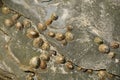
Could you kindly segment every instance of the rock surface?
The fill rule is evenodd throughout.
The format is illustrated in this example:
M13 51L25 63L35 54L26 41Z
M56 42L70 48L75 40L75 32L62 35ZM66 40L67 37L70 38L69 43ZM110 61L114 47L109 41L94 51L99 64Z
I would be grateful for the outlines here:
M107 54L100 53L98 50L98 46L99 45L94 42L94 38L97 36L103 39L105 45L106 43L109 47L109 45L112 41L116 41L120 42L120 36L119 38L120 31L119 27L120 25L119 20L120 22L120 1L118 0L105 0L107 1L101 0L50 0L46 1L42 0L3 0L3 3L13 10L14 10L22 15L18 21L22 21L24 18L28 18L32 21L32 25L31 27L36 29L38 31L37 27L36 26L39 22L43 23L44 22L50 18L51 14L56 13L54 14L58 15L58 19L51 24L46 31L42 32L40 32L40 37L44 38L45 40L49 42L53 49L54 49L59 53L63 55L69 60L70 60L76 65L78 65L86 69L91 69L93 70L93 74L89 74L84 72L80 72L76 70L68 71L63 64L55 64L54 61L54 57L48 62L48 66L46 70L36 70L39 74L34 77L36 79L38 75L43 80L76 80L99 80L99 77L97 75L97 71L101 70L105 70L109 73L110 73L116 76L115 77L110 79L108 78L104 79L106 80L119 80L120 78L120 67L119 69L120 63L120 56L119 51L120 53L120 48L116 49L114 49L110 48L110 50L115 52L116 56L112 59L109 58ZM26 37L26 32L27 28L24 29L18 32L14 25L12 28L7 28L4 24L4 20L11 17L12 14L5 15L0 12L0 42L1 40L0 47L0 56L1 65L6 67L9 72L15 73L20 80L24 79L26 75L26 73L25 73L19 69L19 63L29 66L29 60L34 56L38 56L43 52L41 49L35 48L33 47L32 42L33 40ZM74 40L70 41L67 45L63 46L60 41L55 40L57 39L52 38L45 34L49 31L52 31L56 33L62 33L64 34L67 30L67 26L69 25L73 27L73 29L71 32L74 36ZM10 50L8 49L6 50L5 46L8 42L10 37L11 39L8 46L9 48L10 46ZM14 58L10 55L10 54L14 54Z

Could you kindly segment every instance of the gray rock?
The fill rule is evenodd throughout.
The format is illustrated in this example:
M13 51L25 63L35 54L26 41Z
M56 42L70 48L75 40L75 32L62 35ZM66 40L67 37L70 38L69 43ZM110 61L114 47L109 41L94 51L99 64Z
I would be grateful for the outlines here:
M120 25L119 20L120 22L120 9L119 11L120 5L120 1L118 0L105 0L107 1L101 0L52 0L48 1L36 0L4 0L3 2L9 7L14 10L23 15L19 20L22 21L25 17L30 19L32 22L32 27L34 28L39 23L37 22L42 22L42 23L48 19L49 19L52 13L56 13L58 16L58 20L54 21L45 32L40 32L43 37L58 51L58 53L62 54L68 59L72 61L75 65L79 65L84 68L87 69L91 69L95 71L95 73L91 75L87 74L88 73L79 72L75 70L68 72L63 65L59 65L55 64L52 60L48 63L48 70L42 72L40 69L40 76L45 80L56 80L54 79L60 80L58 79L66 80L70 79L71 80L99 80L98 76L97 75L97 71L102 70L108 70L106 71L116 76L112 79L110 80L119 80L120 74L120 67L119 69L120 64L119 59L120 61L120 53L119 55L120 48L116 49L111 49L112 52L113 50L116 54L115 58L112 59L108 58L107 54L100 53L98 50L98 45L94 43L94 37L98 36L103 39L104 43L108 45L109 47L110 42L115 41L120 41L120 36L119 38L120 31L119 27ZM4 19L8 18L12 15L11 14L7 15L7 16L0 13L1 26L0 30L3 30L9 34L8 37L11 37L12 39L10 43L10 47L15 57L23 64L28 66L29 60L34 56L38 56L41 54L41 50L32 46L32 40L28 39L26 36L26 32L27 28L21 31L16 31L15 27L10 28L6 28L3 23ZM69 42L66 46L64 46L58 41L46 35L47 31L52 31L56 32L65 33L67 29L66 28L67 24L73 26L73 30L71 31L74 36L74 40ZM16 64L11 61L11 63L9 63L9 58L8 61L3 59L10 68L18 75L22 72L21 80L25 75L26 74L19 69L18 69ZM0 45L5 45L2 43L6 43L5 39L3 32L0 34L4 36L0 38L1 42ZM4 53L2 53L2 58L6 58L5 54L5 50L1 46L0 51ZM15 72L17 68L20 72ZM64 76L64 73L68 73L66 74ZM13 67L16 67L14 70ZM118 61L116 64L116 60ZM105 80L109 80L111 79L107 79ZM47 75L48 77L45 76Z

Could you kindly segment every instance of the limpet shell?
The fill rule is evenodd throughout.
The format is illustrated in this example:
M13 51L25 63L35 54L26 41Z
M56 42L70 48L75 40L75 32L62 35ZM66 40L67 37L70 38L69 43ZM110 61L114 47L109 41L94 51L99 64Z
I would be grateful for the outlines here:
M36 30L32 29L28 29L27 32L26 36L31 39L39 37L39 34Z
M53 20L52 19L48 19L48 21L47 19L45 23L47 27L48 26L51 24L52 24Z
M29 65L33 68L37 68L35 69L39 68L40 64L40 58L36 56L37 57L32 57L29 63Z
M47 68L47 64L46 61L42 60L41 61L40 68L42 69L46 69Z
M66 62L65 57L62 55L58 55L57 57L56 55L55 61L56 59L56 63L63 64Z
M44 50L49 50L50 46L51 45L47 42L44 42L41 48Z
M5 26L9 27L13 26L14 23L13 22L11 19L5 19L4 23L5 25Z
M101 79L102 78L106 77L107 72L102 70L100 71L98 71L98 75Z
M48 36L53 37L55 37L55 33L53 32L48 32Z
M103 44L99 45L99 46L98 50L103 53L107 53L111 50L110 49L107 45Z
M112 59L113 58L115 57L115 53L113 52L109 52L108 55L108 57Z
M51 20L57 20L58 18L58 17L54 12L51 16Z
M103 42L103 40L101 38L97 37L95 37L94 40L94 42L98 44L102 44Z
M22 30L23 28L23 27L22 23L18 22L15 24L15 25L18 30Z
M31 27L31 23L30 20L26 19L24 20L23 21L23 26L26 27Z
M50 60L50 56L46 53L41 53L40 58L41 60L48 61Z
M115 41L114 41L110 43L110 46L115 49L119 48L120 43Z
M10 9L8 7L4 6L2 8L2 12L3 14L7 14L10 13Z
M47 26L42 24L43 23L38 23L38 25L37 26L40 31L43 31L47 29Z
M11 17L11 20L13 20L13 22L16 22L17 18L18 20L20 16L21 15L17 13L15 14Z
M74 37L72 33L68 31L68 32L65 33L65 38L67 41L71 41L75 38Z
M65 39L65 36L61 33L56 33L55 38L57 39L55 40L61 41Z
M67 61L65 64L65 65L68 69L73 70L74 68L74 66L72 62L71 61Z
M42 46L44 42L42 38L38 37L39 38L35 38L33 41L33 46L38 48Z

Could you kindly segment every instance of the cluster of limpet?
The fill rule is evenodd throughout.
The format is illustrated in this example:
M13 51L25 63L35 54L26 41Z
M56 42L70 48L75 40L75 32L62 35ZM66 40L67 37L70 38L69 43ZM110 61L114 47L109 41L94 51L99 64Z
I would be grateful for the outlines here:
M53 21L58 19L58 16L54 13L53 13L50 18L51 19L47 19L44 23L39 23L38 22L37 27L40 31L41 32L46 30L48 26L50 26L51 25Z
M9 14L11 11L8 7L4 6L2 6L2 13L5 14Z
M99 37L95 37L94 40L94 42L98 44L99 46L98 45L98 49L101 53L105 53L108 54L109 59L110 58L114 58L115 56L115 52L111 51L110 48L110 47L114 49L120 48L119 47L119 42L115 41L111 42L110 45L111 46L109 46L105 44L104 44L103 40Z
M5 6L3 6L2 9L2 13L6 15L7 14L13 13L11 14L13 14L10 18L6 19L5 19L4 23L6 27L11 28L9 27L15 26L17 30L21 30L26 27L30 27L31 25L31 24L30 20L26 19L21 22L17 20L21 17L21 14L17 13L18 12L13 11L7 7Z
M68 42L73 40L74 38L74 36L71 32L72 28L71 30L69 26L69 30L67 26L67 31L64 33L58 33L60 32L57 33L50 31L47 33L48 36L54 38L58 41L61 41L59 42L63 45L67 45Z
M106 80L106 78L109 78L110 79L114 77L115 76L109 73L105 70L99 70L97 73L98 76L100 80Z
M111 42L110 45L111 46L104 44L103 40L99 37L95 37L94 40L94 42L98 44L99 45L98 48L99 52L103 53L108 55L109 56L107 57L111 59L115 57L115 52L111 51L110 47L111 48L115 49L119 48L119 43L115 41ZM113 79L113 75L109 73L105 70L99 70L101 71L97 71L99 72L97 73L100 80L106 80L107 77L111 79L112 77Z
M65 64L66 68L70 69L71 70L75 69L74 68L74 66L72 62L70 61L66 61L66 60L65 56L61 55L62 54L57 54L57 51L53 50L50 49L50 44L42 39L39 35L39 31L38 33L35 29L31 28L27 30L27 32L26 36L31 39L33 39L33 46L37 48L41 48L41 49L46 51L47 49L48 53L49 54L43 53L41 53L38 59L38 57L33 57L30 61L30 65L33 66L31 65L35 66L32 68L38 68L38 66L42 69L46 69L47 67L47 62L49 61L51 56L55 56L55 62L58 64ZM60 35L58 34L57 34L58 36Z
M39 35L39 32L37 31L33 28L29 28L27 31L27 32L26 36L31 39L33 39L33 46L37 48L39 48L46 51L46 50L49 51L49 49L51 54L52 51L53 55L56 55L56 51L52 50L51 51L50 48L50 44L46 41L42 39ZM48 32L48 34L50 37L54 37L56 40L61 41L62 44L65 45L67 44L67 41L69 41L73 40L73 35L70 31L73 29L69 26L68 28L67 26L67 32L64 34L60 33ZM54 21L52 20L57 20L58 16L57 16L54 14L52 14L51 18L47 20L44 24L40 23L39 22L37 26L38 30L42 31L46 30L49 25ZM60 55L56 56L56 59L55 59L57 63L62 63L62 64L66 62L64 61L66 61L64 56ZM47 63L42 60L42 65L44 63L45 64Z
M50 59L50 56L48 54L44 53L43 52L40 56L36 56L32 58L31 59L29 63L29 64L32 68L39 69L37 68L46 69L47 67L47 63Z
M61 55L62 54L57 54L57 51L53 50L50 49L50 44L46 41L40 37L38 30L37 32L34 28L31 28L27 29L27 31L26 35L29 39L33 39L33 45L35 48L39 48L43 50L48 51L48 53L41 53L39 57L36 57L36 56L32 58L31 57L30 63L29 63L31 67L36 69L40 67L42 69L46 69L47 67L47 63L50 59L51 56L55 56L55 62L58 64L65 64L66 67L71 70L74 69L74 66L72 62L68 61L67 62L65 56ZM63 41L65 39L68 41L72 40L73 36L71 32L67 32L64 34L60 33L56 33L56 34L52 32L50 32L47 34L51 37L55 37L55 39L59 41ZM43 24L39 23L38 24L37 26L40 31L43 31L47 29L47 25L48 27L53 21L51 20L57 20L57 16L56 18L55 14L51 16L51 19L50 19Z
M27 30L27 32L26 36L31 39L33 39L33 46L37 48L41 48L43 50L49 50L50 46L50 44L46 41L45 41L39 36L39 32L38 32L33 28L31 28Z
M67 43L67 42L72 41L74 37L72 33L71 34L72 28L73 27L68 26L67 28L67 32L63 34L64 33L56 33L52 31L48 31L47 34L48 36L54 38L58 41L59 41L64 45L68 44ZM37 27L40 31L41 32L46 30L48 26L50 26L51 25L53 21L58 19L58 16L54 13L53 13L50 18L51 19L46 20L45 23L41 24L43 23L39 23L38 22Z
M28 28L26 32L26 35L28 38L33 40L33 44L32 44L35 48L39 48L43 50L44 51L48 51L48 53L44 53L44 52L42 53L38 56L34 56L30 59L29 64L30 69L39 69L39 68L44 70L45 69L47 68L47 64L50 60L52 55L53 56L55 57L55 62L58 64L64 64L65 67L70 70L74 70L75 68L76 67L77 67L76 71L81 71L91 73L94 71L91 69L86 69L76 65L71 61L70 60L66 60L65 56L61 54L58 54L57 51L49 49L51 45L46 41L40 37L40 33L33 28L31 28L31 21L27 19L23 20L23 22L16 21L20 18L21 15L20 14L15 12L13 16L9 19L6 19L5 22L5 26L10 27L12 27L14 24L18 30L22 30L24 28ZM53 38L54 38L59 41L64 45L68 44L66 43L73 40L74 39L74 35L71 33L72 29L72 28L73 27L69 26L68 25L67 30L64 34L62 33L55 33L50 31L46 34L49 36ZM94 40L95 42L99 44L99 48L98 48L100 52L105 53L110 53L107 55L111 58L112 58L116 55L115 54L114 52L110 52L110 48L105 44L104 45L103 40L98 37L97 36ZM53 21L58 19L58 15L57 17L56 14L52 14L50 18L51 19L49 19L42 24L43 23L38 23L37 28L41 31L45 31L50 24L52 24ZM102 70L98 72L98 76L102 79L107 75L108 77L108 73L106 71L102 71ZM3 6L2 11L4 14L8 14L10 13L10 9L8 7L4 7ZM110 44L111 47L115 49L119 47L119 43L118 42L114 42ZM27 78L27 80L34 80L34 78L32 78L36 75L35 74L29 75L25 78Z

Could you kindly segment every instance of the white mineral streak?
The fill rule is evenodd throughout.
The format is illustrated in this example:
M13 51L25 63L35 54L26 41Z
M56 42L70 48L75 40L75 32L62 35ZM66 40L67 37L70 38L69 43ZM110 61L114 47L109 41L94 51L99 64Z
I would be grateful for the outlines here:
M58 28L56 30L62 33L64 32L65 25L67 18L70 16L69 11L68 9L60 9L61 12L62 12L62 15L60 15L57 23L59 23L59 24L57 24L58 26L55 27L55 28ZM57 30L58 29L58 30Z
M56 72L56 68L53 64L50 68L53 72Z
M51 5L53 5L53 6L57 7L60 3L56 3Z
M11 68L3 61L2 62L6 71L12 72Z
M83 37L79 39L74 40L78 42L81 44L81 43L90 42L89 36L86 32Z
M0 69L6 70L5 69L1 61L0 62Z
M114 25L112 19L106 11L106 9L105 11L106 7L102 2L100 5L101 9L102 7L101 12L101 13L100 17L101 15L100 20L99 25L100 23L99 27L100 25L99 29L99 33L101 37L105 40L109 42L112 41L113 37L112 38L112 33L114 30ZM109 16L109 17L108 18L108 16Z
M62 74L67 74L69 73L65 71L64 67L63 67L58 68L60 69Z
M56 68L54 64L55 60L52 58L50 59L52 59L49 64L51 65L49 65L51 70L54 72L52 73L56 73L57 69L57 66Z
M103 21L99 22L103 24L101 24L102 28L98 30L100 30L100 33L99 33L101 37L105 40L109 42L111 42L113 38L112 33L114 30L114 25L112 23L114 22L110 21L112 20L106 17L106 20L102 20L104 21L102 22ZM104 13L103 11L102 13ZM101 13L101 15L102 15L102 14ZM105 17L105 16L104 15L104 17Z
M94 14L92 11L88 14L84 13L87 12L85 10L87 9L84 10L84 6L86 5L81 6L83 7L82 9L82 12L80 18L79 17L80 21L80 25L84 27L88 28L88 31L95 35L102 37L103 39L109 42L112 41L113 37L112 36L112 32L114 31L114 27L113 20L110 16L106 11L106 6L102 3L100 3L99 7L101 7L100 14L101 12L100 19L99 17L98 21L95 21L93 17L89 16L91 15L95 15ZM85 0L86 2L86 3L92 0ZM87 3L91 6L92 6L91 3Z
M64 22L68 16L69 16L68 11L67 9L63 9L63 15L61 17L62 21Z
M4 36L6 42L8 42L10 39L10 37L6 35L5 34L5 38Z
M91 4L95 1L93 0L83 0L83 1L88 3Z
M115 63L119 63L120 61L119 59L115 59Z
M39 2L38 0L34 0L34 1L37 5Z
M10 47L10 42L8 42L12 39L8 36L6 34L5 37L4 36L6 43L9 43L5 45L7 46L5 46L7 49L8 53L11 57L12 58L19 64L20 62L15 56L12 51Z
M18 58L16 58L16 57L11 50L10 46L8 45L7 44L8 53L11 57L13 59L19 64L20 64L20 62Z

